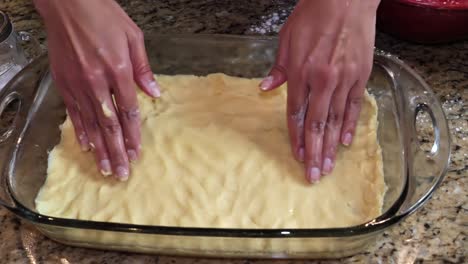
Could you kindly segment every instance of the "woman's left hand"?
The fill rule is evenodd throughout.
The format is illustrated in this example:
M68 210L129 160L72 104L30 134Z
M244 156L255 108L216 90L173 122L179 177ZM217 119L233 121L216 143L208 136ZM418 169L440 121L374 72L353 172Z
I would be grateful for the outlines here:
M320 177L331 172L334 168L337 148L340 143L346 146L351 145L360 111L361 102L372 67L376 13L379 0L354 1L334 0L300 0L295 9L280 32L280 42L275 65L268 76L260 84L261 89L267 91L278 87L288 81L287 100L287 118L292 150L297 160L305 161L306 177L311 183L319 181Z

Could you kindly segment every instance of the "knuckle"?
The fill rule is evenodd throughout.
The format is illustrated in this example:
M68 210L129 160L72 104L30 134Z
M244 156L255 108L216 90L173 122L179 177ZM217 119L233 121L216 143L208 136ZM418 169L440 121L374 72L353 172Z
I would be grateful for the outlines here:
M75 103L75 102L68 100L64 103L66 103L66 106L68 114L72 116L75 116L79 114L79 109L78 104Z
M295 107L290 106L291 109L290 109L288 117L290 120L294 122L298 125L302 126L302 125L304 121L307 110L307 104L303 104Z
M310 154L307 158L306 164L307 163L311 165L320 164L320 153L318 152L314 152Z
M135 133L137 134L131 134L125 135L124 140L125 145L129 146L138 147L140 138L139 137L139 133Z
M335 66L331 65L321 65L320 67L319 65L317 72L318 76L322 78L326 81L328 82L329 81L336 78L337 74L336 73L337 71Z
M306 66L311 67L309 68L313 68L313 69L318 67L316 61L317 58L316 57L314 54L309 54L306 58L305 62Z
M340 122L342 118L342 116L337 112L333 110L330 110L327 121L328 125L335 126L337 126Z
M89 72L89 73L84 74L83 79L88 83L94 83L98 78L98 76L94 73Z
M103 128L105 132L105 133L113 135L115 135L119 134L120 130L120 125L116 124L106 124L106 126L105 124Z
M143 31L140 28L136 27L138 28L134 29L133 34L134 39L137 41L143 42L144 40L144 35Z
M128 120L138 120L140 116L140 112L138 108L139 107L133 107L127 108L123 107L119 107L119 111L122 117Z
M351 97L349 100L349 106L353 108L359 108L361 106L362 102L362 97Z
M150 66L146 63L140 63L135 66L135 70L136 74L141 75L148 74L148 73L152 74L152 71Z
M90 104L91 103L95 102L100 103L100 99L102 96L103 92L101 87L97 85L90 85L90 87L85 92L90 98L86 100L90 100Z
M99 125L97 121L98 120L92 119L87 119L86 122L86 126L90 133L94 133L98 131L99 129Z
M318 63L320 64L315 63L310 66L312 70L315 74L316 78L318 78L324 82L325 83L327 83L337 78L337 70L335 66L330 64L324 63ZM310 57L308 59L309 63L313 63Z
M109 159L108 151L106 145L101 136L100 134L99 137L96 137L93 142L90 142L90 146L94 153L96 157L101 158L98 160Z
M117 90L130 88L131 87L125 86L132 81L129 80L133 80L132 71L132 70L130 66L127 62L119 62L121 63L116 63L114 67L111 70L111 75ZM123 87L121 86L126 85Z
M115 135L120 133L121 132L121 128L120 123L118 119L114 117L107 117L102 119L101 120L100 125L106 134Z
M277 72L282 75L285 76L287 75L287 71L283 66L278 63L275 63L271 71L272 72L276 71Z
M356 63L352 62L346 65L344 69L346 75L347 74L353 76L357 74L358 68Z
M123 150L121 151L117 151L113 153L112 158L113 163L117 165L115 166L128 166L128 159L127 159L124 151Z
M90 84L94 84L101 80L104 75L104 71L100 68L98 67L94 67L96 68L92 68L85 71L87 72L84 73L82 78L88 83Z
M348 130L349 132L353 132L355 127L356 127L357 122L355 121L357 120L351 119L347 118L349 119L345 121L343 128L346 128L342 130L344 130L344 131Z
M131 70L131 68L128 61L126 60L120 59L118 59L113 62L113 65L115 65L112 69L112 73L113 73L115 77L119 77L128 75Z
M312 120L306 123L306 130L310 133L314 134L318 134L320 135L324 133L325 126L325 122L320 120Z
M369 75L371 73L373 66L372 60L371 62L365 63L363 67L363 70L366 75Z
M98 46L95 51L98 57L103 58L107 57L108 56L108 52L105 48L99 47Z

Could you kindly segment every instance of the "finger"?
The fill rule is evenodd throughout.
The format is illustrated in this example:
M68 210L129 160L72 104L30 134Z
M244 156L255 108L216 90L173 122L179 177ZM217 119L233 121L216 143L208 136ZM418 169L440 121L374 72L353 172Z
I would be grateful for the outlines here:
M113 99L108 89L104 89L101 87L108 87L103 80L98 83L95 83L92 89L93 93L91 97L103 138L109 154L113 172L116 178L123 181L127 180L129 175L129 163L123 138L122 130L118 114L115 108Z
M310 91L309 94L309 102L306 117L304 134L306 175L307 179L312 183L319 181L321 175L323 142L326 121L328 116L331 97L335 88L337 83L336 78L337 74L334 68L327 66L318 67L316 66L310 66L311 72L309 76Z
M119 118L123 133L125 146L126 146L128 159L131 161L137 161L141 147L140 138L141 134L140 127L141 126L140 119L140 114L138 106L136 92L132 85L133 76L131 71L126 72L122 72L116 75L113 89Z
M94 153L95 159L100 172L104 176L108 176L112 174L112 170L108 152L102 136L95 111L92 103L90 98L86 94L77 92L76 95L78 105L79 103L80 114L82 118L84 128L89 139L90 148Z
M81 147L83 151L90 151L90 144L89 139L84 127L82 119L80 113L78 105L69 88L66 81L57 76L55 79L59 89L58 89L64 101L67 111L67 113L70 118L74 128L77 140Z
M287 78L286 69L280 65L279 64L275 64L267 77L264 78L259 85L260 89L264 91L269 91L275 89L279 87L286 82Z
M160 88L154 77L153 73L149 64L145 46L144 41L144 35L140 29L138 29L133 32L133 34L128 36L128 42L130 54L130 58L132 63L133 76L135 81L142 91L143 91L150 96L155 97L160 97Z
M331 99L325 130L323 148L322 154L323 158L322 163L322 175L330 174L335 166L336 154L340 140L341 127L342 127L344 112L346 104L347 95L349 88L345 86L350 84L343 77L342 82L336 90L335 90Z
M287 120L291 146L294 157L300 161L304 161L304 151L305 147L304 142L304 124L308 103L308 91L307 84L299 73L299 70L292 71L292 69L289 74L291 77L288 83L287 94Z
M351 144L354 136L357 123L359 118L362 102L362 98L364 93L365 87L365 83L361 81L357 81L354 85L348 94L344 120L341 132L341 141L343 145L348 146Z
M289 42L289 31L284 27L280 34L279 46L277 52L275 63L268 75L268 76L263 79L259 86L261 90L268 91L277 88L287 81L287 76L287 70L286 72L288 58Z

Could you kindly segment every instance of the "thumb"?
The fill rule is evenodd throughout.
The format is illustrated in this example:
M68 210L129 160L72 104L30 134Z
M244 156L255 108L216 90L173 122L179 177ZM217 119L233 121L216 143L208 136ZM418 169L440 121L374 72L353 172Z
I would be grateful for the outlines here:
M132 63L134 79L137 84L141 90L150 96L155 97L160 97L160 86L156 81L150 66L148 60L144 43L143 36L137 40L133 39L133 40L129 39L129 46L130 58Z
M278 64L275 64L270 72L267 77L264 78L259 85L261 90L266 91L272 90L277 88L287 81L286 69Z
M277 88L287 81L287 73L286 69L288 49L288 39L286 33L286 37L280 37L279 47L277 53L276 59L274 65L270 71L267 77L262 80L259 86L261 90L266 91L272 90Z

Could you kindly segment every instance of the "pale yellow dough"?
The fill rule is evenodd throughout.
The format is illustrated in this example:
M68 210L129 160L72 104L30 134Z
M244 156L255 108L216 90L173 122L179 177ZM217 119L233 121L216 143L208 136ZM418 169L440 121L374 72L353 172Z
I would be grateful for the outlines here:
M142 157L132 166L131 176L127 182L121 182L109 177L103 177L96 168L93 154L82 152L77 144L70 119L66 120L62 127L62 140L50 153L47 179L36 200L37 210L43 214L57 217L150 225L202 227L251 228L309 228L344 227L359 224L380 215L385 187L383 175L381 151L377 141L377 107L374 99L366 94L354 141L350 148L340 147L334 172L321 180L318 184L312 185L305 180L303 164L294 160L290 150L285 111L286 95L285 87L267 93L258 91L259 80L230 77L223 74L213 74L205 77L187 76L157 76L162 89L162 98L154 100L139 92L138 97L142 120Z

